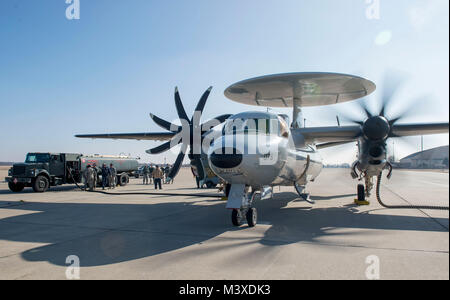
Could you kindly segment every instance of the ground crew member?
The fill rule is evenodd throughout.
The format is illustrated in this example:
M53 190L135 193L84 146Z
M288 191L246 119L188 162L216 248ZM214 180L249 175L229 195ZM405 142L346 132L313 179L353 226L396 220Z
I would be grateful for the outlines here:
M144 165L142 172L143 172L143 183L144 185L149 184L149 176L151 175L149 166L148 165Z
M168 177L170 173L174 167L174 165L168 165L167 178L167 183L172 184L174 183L174 178L172 178Z
M88 165L84 172L83 171L83 176L85 180L85 190L93 191L95 189L96 181L95 179L96 175L95 169L90 166L92 165Z
M197 167L193 165L191 165L191 171L194 177L195 177L197 188L200 188L200 181L199 179Z
M113 189L116 187L116 181L117 171L113 164L111 162L110 166L109 171L110 169L109 180L109 187Z
M149 181L151 185L152 183L152 174L155 168L152 163L151 165L150 163L149 170Z
M102 189L104 190L105 188L108 184L108 180L110 172L110 171L106 164L104 163L103 163L101 171L102 177Z
M156 167L153 172L152 175L154 181L155 189L157 189L159 185L159 189L161 190L162 189L161 182L164 176L164 174L162 170L161 170L159 166L156 166Z

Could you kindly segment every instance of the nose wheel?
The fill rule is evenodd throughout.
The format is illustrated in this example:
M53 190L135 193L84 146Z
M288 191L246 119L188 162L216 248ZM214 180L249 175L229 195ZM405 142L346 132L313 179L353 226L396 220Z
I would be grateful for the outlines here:
M254 227L257 223L257 209L253 205L256 199L260 199L261 195L260 192L253 192L246 197L247 200L240 209L233 209L231 216L232 224L237 227L242 225L245 218L249 227Z
M232 224L237 227L242 225L242 213L240 209L233 209L231 216L232 218Z
M235 209L233 210L231 215L232 223L234 226L238 227L242 225L244 221L244 216L247 221L248 227L252 227L256 226L257 222L257 209L253 207L246 209Z

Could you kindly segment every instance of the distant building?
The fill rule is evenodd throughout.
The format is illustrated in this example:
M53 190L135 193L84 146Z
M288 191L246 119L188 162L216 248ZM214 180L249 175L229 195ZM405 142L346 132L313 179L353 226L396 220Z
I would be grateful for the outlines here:
M449 168L449 145L435 148L412 154L400 160L399 167L404 168L422 169L426 168L430 169Z

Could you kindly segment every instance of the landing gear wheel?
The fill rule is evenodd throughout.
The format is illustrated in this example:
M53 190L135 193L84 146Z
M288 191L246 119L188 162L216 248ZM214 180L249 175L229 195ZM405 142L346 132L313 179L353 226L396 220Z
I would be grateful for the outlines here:
M365 201L365 188L364 184L358 184L357 191L357 196L358 202L362 202Z
M234 209L232 212L232 222L234 226L238 226L237 227L242 225L242 214L240 210L238 209Z
M43 193L47 191L49 187L49 180L44 176L40 175L34 180L33 184L33 188L34 192L41 193Z
M18 193L16 192L21 192L24 188L25 187L23 183L17 183L9 182L8 185L9 189L13 192Z
M249 227L253 227L256 226L257 222L257 212L256 208L251 208L247 211L246 216L247 222Z

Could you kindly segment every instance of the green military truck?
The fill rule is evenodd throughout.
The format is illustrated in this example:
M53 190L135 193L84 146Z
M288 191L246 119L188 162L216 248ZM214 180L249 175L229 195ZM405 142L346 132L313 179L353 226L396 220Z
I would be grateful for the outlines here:
M118 156L103 156L97 155L89 156L85 156L81 154L63 153L28 153L25 162L14 164L12 168L8 171L8 177L5 178L11 191L16 192L20 192L26 187L32 187L35 192L45 192L52 186L56 186L66 184L84 183L83 173L88 165L95 166L99 177L101 176L101 168L104 163L108 166L112 163L116 169L117 173L117 183L123 186L129 182L129 176L134 174L138 168L138 160L133 158ZM102 182L98 179L97 182Z

